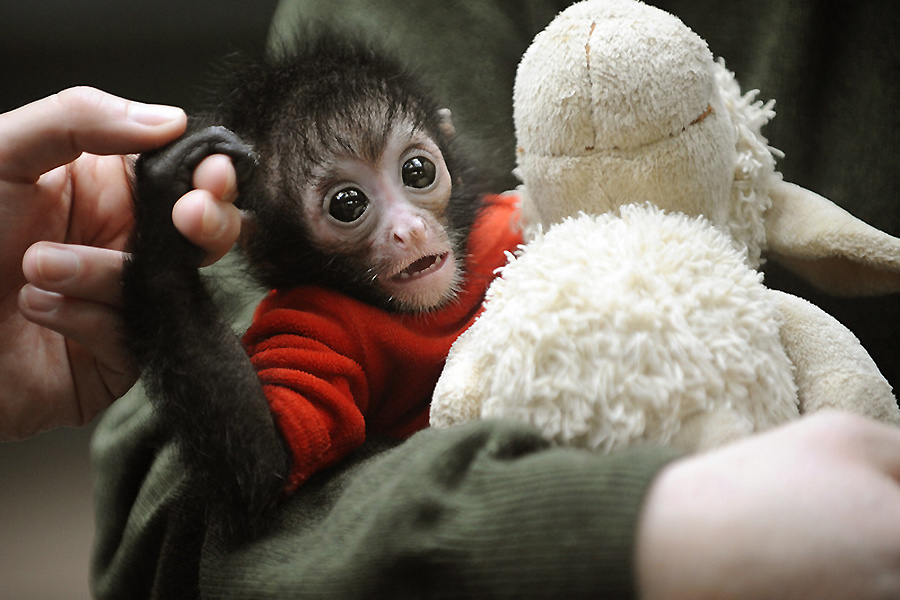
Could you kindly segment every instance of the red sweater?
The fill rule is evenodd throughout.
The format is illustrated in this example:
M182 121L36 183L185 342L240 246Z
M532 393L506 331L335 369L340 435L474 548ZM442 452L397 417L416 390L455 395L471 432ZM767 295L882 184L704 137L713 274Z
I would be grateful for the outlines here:
M311 286L271 292L257 308L253 322L244 337L244 344L257 372L276 421L292 455L292 468L284 491L290 494L314 473L340 460L364 442L367 431L404 438L427 426L430 398L452 343L481 313L484 295L497 269L506 263L505 250L513 251L522 241L518 225L518 198L511 195L489 197L487 206L474 225L469 241L465 285L457 300L438 311L425 314L387 312L323 287Z

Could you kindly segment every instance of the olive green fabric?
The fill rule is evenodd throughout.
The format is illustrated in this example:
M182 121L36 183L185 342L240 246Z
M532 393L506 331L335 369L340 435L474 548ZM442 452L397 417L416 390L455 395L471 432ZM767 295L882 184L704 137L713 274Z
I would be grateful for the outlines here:
M270 535L235 548L208 530L175 450L138 390L112 407L98 428L94 443L98 529L92 581L97 598L241 598L570 597L633 598L633 539L643 496L654 475L674 456L664 451L639 450L609 457L546 446L530 428L493 421L445 431L425 431L400 444L374 439L337 468L319 475L285 504ZM898 187L897 35L899 31L896 3L875 1L839 2L669 0L654 3L678 15L708 41L713 53L724 56L746 89L760 88L762 98L777 97L778 116L766 130L772 144L789 154L779 165L786 178L827 196L870 223L900 235L900 211L895 210ZM515 66L531 39L567 2L530 0L398 2L394 0L284 0L275 20L273 38L288 36L298 18L367 27L428 75L453 112L455 125L463 134L486 141L497 164L511 170L514 161L511 95ZM821 297L784 272L772 269L767 281L810 297L850 325L896 384L900 306L896 297L867 300L832 300Z
M548 446L533 429L509 423L481 422L449 430L425 430L404 443L370 439L362 449L333 470L316 476L284 505L271 533L253 542L235 547L205 528L190 482L186 481L175 450L139 393L120 400L94 436L98 527L93 582L96 598L360 598L625 598L633 596L633 538L643 495L654 474L674 456L662 450L640 450L610 457Z

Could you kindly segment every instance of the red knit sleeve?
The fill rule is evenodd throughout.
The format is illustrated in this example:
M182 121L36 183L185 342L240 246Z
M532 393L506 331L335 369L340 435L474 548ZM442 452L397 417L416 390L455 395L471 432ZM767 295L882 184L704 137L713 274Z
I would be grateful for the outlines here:
M365 441L365 423L363 415L368 398L364 371L355 360L336 351L335 346L340 346L340 338L347 335L338 326L313 314L287 309L265 310L265 302L245 338L247 348L278 426L290 450L292 466L285 488L286 495L292 493L314 473L337 462ZM329 335L339 343L327 344L318 339L329 339ZM307 336L306 332L316 332L316 339Z

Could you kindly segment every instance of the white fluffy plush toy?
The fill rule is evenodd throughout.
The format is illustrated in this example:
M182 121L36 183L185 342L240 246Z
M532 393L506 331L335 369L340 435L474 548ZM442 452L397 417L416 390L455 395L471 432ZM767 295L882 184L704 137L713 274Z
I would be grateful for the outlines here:
M524 220L531 240L503 270L489 292L485 312L452 349L432 402L431 425L446 426L478 418L505 417L531 422L553 441L607 451L638 443L668 444L688 450L705 449L825 407L841 408L899 424L900 416L892 390L856 338L834 319L807 301L766 288L757 269L763 255L779 260L823 288L849 294L900 292L900 241L865 224L822 197L782 180L760 129L774 114L772 106L755 100L755 91L744 95L722 61L714 61L704 41L672 15L632 0L588 0L563 11L534 41L519 65L514 98Z

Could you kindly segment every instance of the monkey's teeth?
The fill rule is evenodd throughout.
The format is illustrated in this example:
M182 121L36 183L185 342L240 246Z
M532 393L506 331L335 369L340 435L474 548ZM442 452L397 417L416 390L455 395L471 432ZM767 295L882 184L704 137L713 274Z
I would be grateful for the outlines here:
M420 277L428 274L440 268L446 258L446 254L427 256L414 262L395 276L396 279L403 280L407 280L414 277Z

